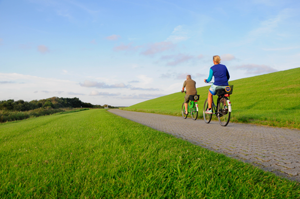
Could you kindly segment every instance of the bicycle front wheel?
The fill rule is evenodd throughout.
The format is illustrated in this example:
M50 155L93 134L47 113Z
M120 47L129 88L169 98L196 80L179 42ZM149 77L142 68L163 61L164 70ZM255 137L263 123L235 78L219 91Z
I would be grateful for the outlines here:
M222 97L219 102L217 106L217 116L221 126L227 126L230 120L231 112L231 104L229 104L230 102L227 97Z
M191 113L191 115L192 119L197 120L198 115L198 111L197 110L196 107L192 108Z
M185 109L185 104L184 106L185 103L182 104L182 110L181 108L182 112L182 116L185 120L187 118L187 114L185 114L186 110Z
M204 103L203 112L203 116L205 123L208 123L206 124L210 123L210 122L212 118L212 114L206 114L205 112L208 108L208 99L206 99L206 101Z

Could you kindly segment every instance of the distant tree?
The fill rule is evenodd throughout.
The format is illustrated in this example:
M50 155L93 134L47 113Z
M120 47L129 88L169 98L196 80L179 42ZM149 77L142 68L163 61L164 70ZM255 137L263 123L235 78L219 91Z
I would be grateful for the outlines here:
M26 101L22 100L15 101L11 99L6 101L0 101L0 110L4 110L25 111L32 110L43 107L44 108L49 107L57 109L58 108L70 107L75 108L82 107L91 108L96 107L101 108L101 106L99 105L94 105L90 103L82 102L79 98L73 97L75 98L66 98L52 97L52 98L37 100L33 100L29 102L24 102Z
M86 103L82 102L81 105L82 107L89 108L93 108L95 106L90 103Z
M51 101L46 101L43 106L43 108L48 108L46 107L53 108L53 105Z
M6 101L2 101L1 106L3 111L4 110L13 110L14 106L13 108L14 102L14 100L12 99Z

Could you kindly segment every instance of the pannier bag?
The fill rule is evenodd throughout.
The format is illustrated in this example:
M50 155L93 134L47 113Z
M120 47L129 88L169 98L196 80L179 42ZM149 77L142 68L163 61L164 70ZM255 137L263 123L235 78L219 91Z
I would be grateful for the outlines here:
M219 88L217 86L216 93L217 95L232 94L233 90L233 85L228 85L230 86L223 86Z
M189 100L196 101L198 101L200 99L200 95L190 95L189 98Z

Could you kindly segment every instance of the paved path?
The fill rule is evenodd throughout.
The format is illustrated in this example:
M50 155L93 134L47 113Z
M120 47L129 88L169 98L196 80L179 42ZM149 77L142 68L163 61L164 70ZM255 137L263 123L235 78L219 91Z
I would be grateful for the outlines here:
M202 120L193 120L190 118L184 119L181 117L162 115L149 113L134 112L115 109L110 109L110 112L150 127L154 129L168 133L180 138L209 149L253 164L263 169L288 178L293 180L300 181L300 131L287 129L267 127L245 124L229 123L227 127L221 127L218 121L213 121L209 124L207 124Z

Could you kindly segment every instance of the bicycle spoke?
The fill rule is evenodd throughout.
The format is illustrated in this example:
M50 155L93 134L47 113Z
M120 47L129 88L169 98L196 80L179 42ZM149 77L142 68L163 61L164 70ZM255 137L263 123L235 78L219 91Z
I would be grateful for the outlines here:
M217 106L217 116L219 120L220 124L220 125L225 126L227 126L230 120L231 112L230 113L229 108L228 99L226 97L222 97L224 98L221 98Z
M208 101L206 98L206 100L203 107L203 116L204 120L207 124L210 123L212 116L212 114L206 114L205 112L208 108Z
M191 115L194 120L197 120L198 114L198 112L195 107L194 107L191 112Z
M182 112L182 116L185 120L187 118L187 114L185 114L186 110L185 109L185 103L182 104L182 110L181 108Z

